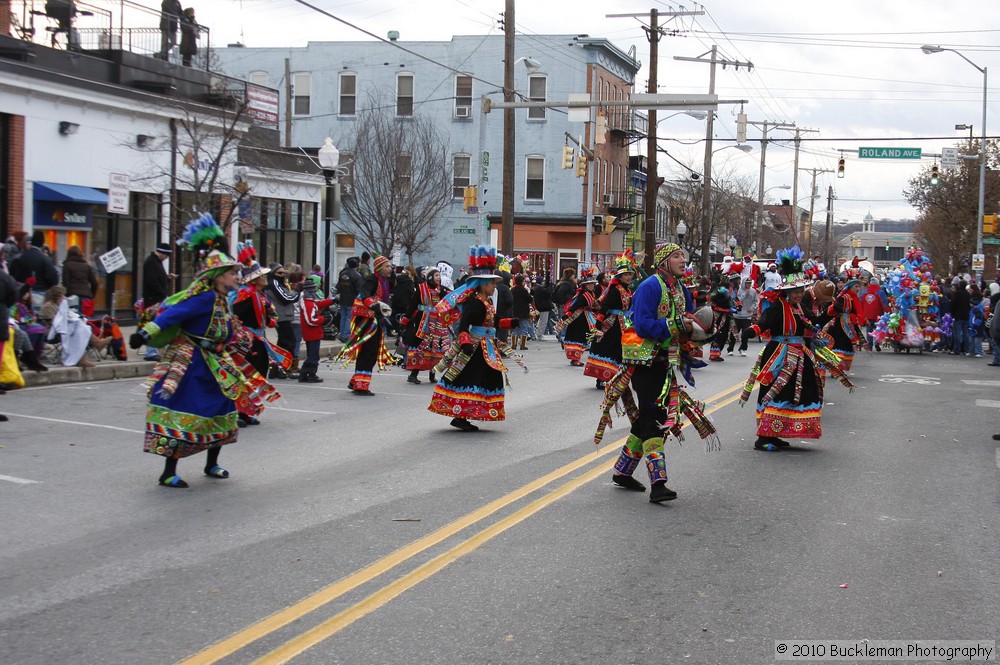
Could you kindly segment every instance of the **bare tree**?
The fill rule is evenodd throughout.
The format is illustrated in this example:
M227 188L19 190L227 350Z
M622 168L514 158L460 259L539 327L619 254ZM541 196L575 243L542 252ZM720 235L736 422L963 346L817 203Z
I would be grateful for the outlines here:
M917 176L910 179L904 193L907 201L919 211L916 227L917 235L924 249L928 251L938 269L946 269L949 264L958 267L967 263L976 246L978 208L979 160L960 159L958 169L941 171L937 187L930 184L931 165L926 165ZM987 141L987 170L986 213L990 212L990 203L1000 198L1000 180L994 176L1000 161L1000 140ZM979 155L979 141L959 145L960 155Z
M452 180L447 145L431 121L421 116L401 118L395 116L392 108L385 108L376 97L369 97L369 110L361 111L354 125L357 130L353 137L344 137L344 142L353 145L349 150L353 157L351 195L344 198L342 205L350 219L344 222L340 231L356 230L370 248L388 254L396 241L402 247L411 263L415 253L430 251L432 241L438 231L440 214L452 203Z

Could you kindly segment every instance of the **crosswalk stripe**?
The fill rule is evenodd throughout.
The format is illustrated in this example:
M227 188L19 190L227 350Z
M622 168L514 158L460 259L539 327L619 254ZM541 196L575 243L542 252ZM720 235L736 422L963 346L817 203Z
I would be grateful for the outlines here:
M962 382L968 385L979 386L1000 386L1000 380L962 380Z
M977 406L993 408L1000 408L1000 401L996 400L977 399L975 403Z

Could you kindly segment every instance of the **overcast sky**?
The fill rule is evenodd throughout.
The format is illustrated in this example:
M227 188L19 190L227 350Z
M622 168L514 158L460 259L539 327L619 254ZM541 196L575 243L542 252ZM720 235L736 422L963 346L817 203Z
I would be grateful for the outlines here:
M811 0L719 0L703 5L686 4L686 10L704 10L705 15L672 19L666 26L679 32L660 41L659 81L661 93L707 93L709 66L673 60L673 56L699 57L717 43L721 55L734 61L753 61L754 71L717 70L717 91L721 98L749 100L745 110L751 120L793 122L799 127L820 130L802 137L836 140L803 141L800 169L836 169L839 150L865 146L921 147L924 153L937 153L969 133L954 130L958 123L974 124L977 137L981 128L983 75L953 52L924 55L918 47L928 42L960 50L977 65L992 70L987 133L1000 136L1000 3L995 0L838 0L830 3ZM638 18L606 18L605 14L678 10L680 5L636 0L517 0L515 21L520 40L517 53L544 61L580 57L570 46L551 51L532 43L532 34L584 34L608 39L627 52L633 45L643 66L636 87L645 90L650 49ZM196 5L199 22L209 26L215 46L237 41L249 46L304 46L308 41L367 40L371 38L292 0L181 0ZM498 19L504 0L313 0L313 4L381 37L397 29L402 41L447 40L454 35L500 33ZM875 218L913 218L916 212L903 200L903 189L920 168L920 162L860 160L849 154L845 179L822 173L817 180L822 196L816 209L825 209L827 185L835 186L835 220L860 221L870 208ZM695 144L665 141L661 144L700 172L704 146L704 122L680 115L660 123L660 134ZM715 154L716 171L732 169L756 180L760 168L759 129L751 127L747 135L755 150L745 155L732 148ZM793 152L790 143L772 143L767 150L766 187L792 183ZM723 107L715 124L716 148L735 139L735 108ZM799 172L799 205L808 209L810 174ZM661 175L680 178L683 170L661 159ZM791 198L791 191L774 190L768 198ZM949 140L915 141L913 137L955 137ZM775 130L770 137L790 136Z

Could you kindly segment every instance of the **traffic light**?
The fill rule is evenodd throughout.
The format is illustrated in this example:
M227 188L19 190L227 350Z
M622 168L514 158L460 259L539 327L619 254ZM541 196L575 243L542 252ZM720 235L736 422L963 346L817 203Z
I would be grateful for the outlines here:
M587 171L588 159L586 153L582 150L580 150L577 155L576 170L576 176L581 178L586 176Z
M611 215L604 215L604 220L603 233L609 235L615 231L615 225L616 217Z
M606 144L607 123L605 113L599 110L597 113L595 139L595 144Z
M464 211L468 212L469 208L477 206L477 199L478 197L477 186L464 187L463 194L463 207Z
M930 180L930 184L933 186L939 186L939 168L937 164L934 164L931 169Z
M841 157L838 162L837 175L838 178L845 178L845 170L846 162L845 158Z
M983 220L983 234L997 234L998 215L984 215Z
M575 151L573 147L565 144L563 148L562 169L573 169L574 157Z

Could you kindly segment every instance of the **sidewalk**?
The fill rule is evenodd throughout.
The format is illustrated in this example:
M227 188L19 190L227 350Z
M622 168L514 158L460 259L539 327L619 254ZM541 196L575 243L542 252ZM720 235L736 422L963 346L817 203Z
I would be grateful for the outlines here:
M139 378L146 377L152 372L155 362L143 360L144 347L137 350L127 348L129 336L136 331L136 326L122 326L121 329L125 342L128 360L123 361L108 357L104 357L91 368L73 367L46 364L50 370L46 372L23 371L26 387L30 387L118 379ZM332 351L339 351L343 344L337 340L321 342L320 357L324 358ZM304 359L305 348L303 344L301 352Z

